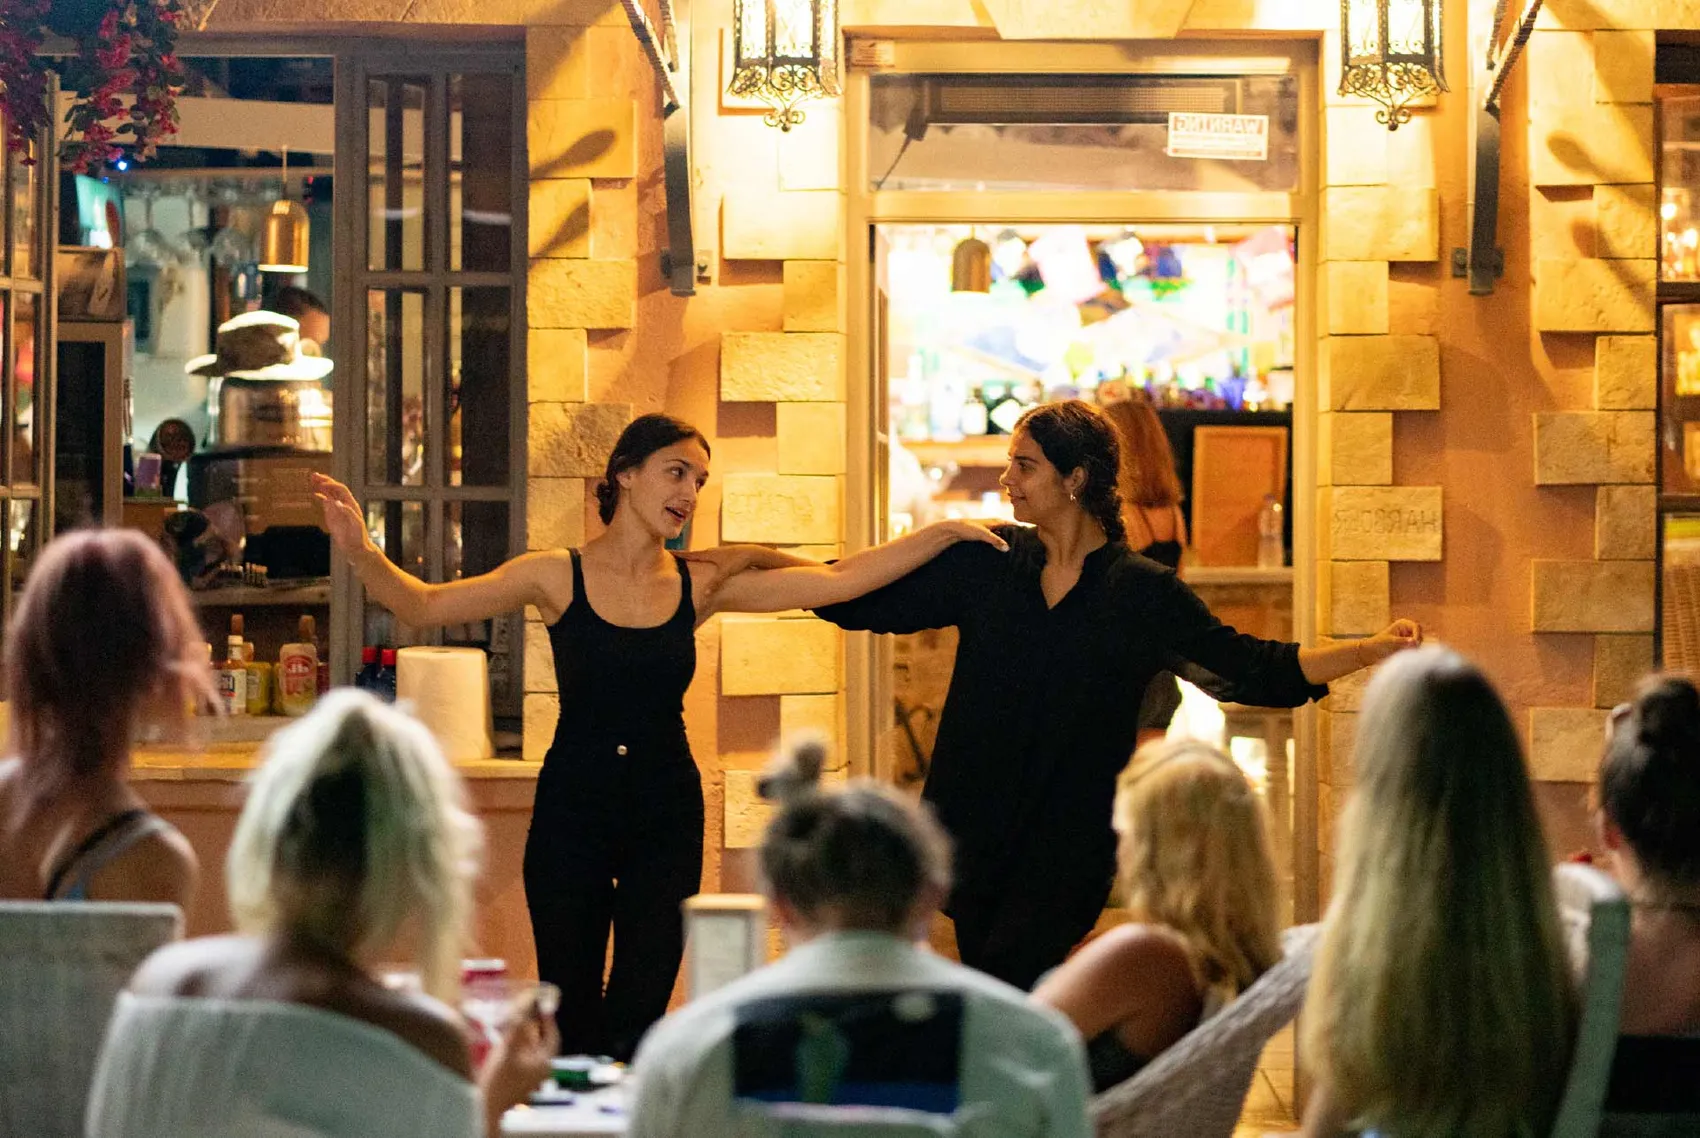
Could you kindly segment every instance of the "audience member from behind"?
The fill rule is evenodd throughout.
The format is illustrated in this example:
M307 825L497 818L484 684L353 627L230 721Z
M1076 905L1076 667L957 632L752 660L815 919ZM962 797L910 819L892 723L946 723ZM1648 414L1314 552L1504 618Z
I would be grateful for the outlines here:
M535 1014L520 1016L474 1081L464 1026L450 1006L458 996L460 954L467 938L481 832L465 808L458 778L422 724L358 691L341 690L324 698L310 715L275 736L238 821L227 863L227 888L239 936L198 939L165 948L143 965L115 1011L91 1093L87 1133L93 1138L160 1138L215 1129L233 1137L307 1132L327 1138L388 1134L425 1138L498 1135L500 1115L544 1079L556 1040L553 1024ZM421 973L423 996L390 990L374 975L377 963L410 957Z
M1120 775L1114 807L1120 885L1136 923L1122 925L1097 938L1043 979L1032 998L1067 1014L1085 1039L1094 1088L1101 1091L1126 1080L1248 986L1281 958L1277 886L1265 810L1243 773L1220 750L1198 740L1182 739L1143 746Z
M1614 873L1634 904L1620 1027L1623 1036L1700 1036L1700 694L1687 677L1663 676L1645 680L1634 701L1616 709L1599 774L1597 824Z
M1356 784L1340 826L1340 864L1303 1018L1304 1048L1315 1064L1316 1088L1303 1128L1309 1136L1365 1131L1387 1138L1515 1138L1548 1133L1567 1074L1575 1015L1574 998L1550 880L1550 866L1519 741L1503 703L1479 669L1451 651L1431 646L1387 662L1367 689L1353 754Z
M197 881L197 859L183 835L147 809L128 781L132 743L144 726L180 727L192 707L212 702L211 675L190 600L166 556L140 533L127 530L87 530L61 537L43 549L17 604L4 655L11 758L0 762L0 898L39 900L164 901L189 909Z
M860 779L836 790L818 786L825 748L812 742L795 748L762 783L763 794L779 803L759 851L764 888L791 949L784 958L690 1004L652 1028L636 1055L637 1090L628 1134L633 1138L808 1133L810 1121L830 1127L852 1109L857 1117L939 1134L955 1127L1012 1137L1088 1135L1086 1070L1077 1034L1057 1012L1029 1005L1018 990L935 955L918 943L950 885L948 839L928 808L880 784Z

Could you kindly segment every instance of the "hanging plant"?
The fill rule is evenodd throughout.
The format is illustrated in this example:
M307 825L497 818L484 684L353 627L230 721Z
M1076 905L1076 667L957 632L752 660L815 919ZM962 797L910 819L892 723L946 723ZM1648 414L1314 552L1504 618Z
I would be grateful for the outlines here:
M179 30L188 20L183 0L58 0L0 0L0 111L5 117L7 148L30 162L29 144L48 123L47 73L58 71L64 89L74 93L58 149L64 170L81 174L99 170L127 151L137 160L147 160L177 128L176 96L186 77L175 50ZM64 36L75 42L76 52L60 58L38 55L49 34Z

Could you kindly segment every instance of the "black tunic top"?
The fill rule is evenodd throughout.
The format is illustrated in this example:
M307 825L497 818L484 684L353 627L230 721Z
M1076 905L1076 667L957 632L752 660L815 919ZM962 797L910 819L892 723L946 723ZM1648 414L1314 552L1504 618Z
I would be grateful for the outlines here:
M1217 620L1173 571L1112 542L1087 555L1077 583L1053 608L1047 608L1039 579L1046 554L1035 529L1003 525L996 530L1011 546L1004 554L983 543L958 543L917 571L860 599L818 610L818 615L844 628L901 633L955 625L961 635L924 794L956 841L958 891L993 891L1012 861L1039 862L1068 877L1107 875L1116 844L1110 825L1115 779L1135 748L1140 695L1157 672L1167 669L1195 681L1221 700L1287 708L1327 694L1327 687L1308 683L1299 666L1297 645L1244 636Z

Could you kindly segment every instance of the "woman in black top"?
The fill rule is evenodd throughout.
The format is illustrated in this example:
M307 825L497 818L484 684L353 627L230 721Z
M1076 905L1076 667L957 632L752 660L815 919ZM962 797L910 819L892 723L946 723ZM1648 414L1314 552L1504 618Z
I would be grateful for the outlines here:
M596 497L606 530L579 550L526 553L484 575L450 583L425 585L393 564L369 538L359 504L341 483L315 475L315 489L335 544L350 558L369 595L412 628L472 622L534 605L549 629L561 700L559 723L539 777L523 871L541 977L563 990L557 1018L565 1050L629 1059L645 1029L666 1011L683 950L680 904L700 889L704 815L701 782L686 737L681 701L695 671L695 628L717 611L772 612L849 599L900 577L957 540L983 542L996 554L1003 541L972 523L944 522L829 567L816 565L778 573L738 574L739 555L695 565L664 548L689 522L708 473L709 447L696 427L653 413L636 419L618 439ZM602 974L611 930L615 949L605 988Z
M1023 525L995 528L1011 547L1006 555L970 543L954 547L905 578L854 601L817 610L844 628L903 633L955 625L961 636L925 791L957 843L956 883L949 906L963 962L1025 988L1058 963L1093 926L1108 896L1114 869L1115 838L1110 823L1115 778L1135 748L1140 692L1164 668L1198 682L1219 699L1263 706L1295 706L1326 694L1326 683L1421 641L1418 625L1402 620L1372 639L1308 648L1245 636L1220 623L1172 571L1132 552L1126 545L1117 487L1119 445L1103 412L1078 400L1038 407L1023 417L1012 437L1009 464L1001 480ZM789 564L777 556L757 564Z

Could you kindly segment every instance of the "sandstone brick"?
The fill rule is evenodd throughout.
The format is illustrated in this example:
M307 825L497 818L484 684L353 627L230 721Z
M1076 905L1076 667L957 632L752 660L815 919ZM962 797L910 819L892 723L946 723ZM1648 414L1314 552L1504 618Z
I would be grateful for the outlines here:
M1386 334L1389 330L1389 277L1387 263L1382 261L1332 261L1324 264L1323 288L1326 294L1328 333L1335 335L1356 334Z
M843 335L832 333L752 333L730 332L722 334L720 365L720 399L729 402L838 402L844 399Z
M1681 27L1668 19L1669 10L1674 6L1670 0L1547 0L1538 17L1537 28L1561 28L1583 31L1600 29Z
M1351 787L1355 781L1354 756L1359 716L1356 712L1332 711L1322 718L1322 732L1324 743L1320 750L1318 780L1337 790Z
M1389 130L1375 120L1375 110L1367 106L1329 106L1325 111L1326 134L1324 184L1334 186L1385 185L1388 181ZM1399 138L1401 145L1409 140Z
M1388 335L1384 336L1337 336L1326 339L1323 350L1325 407L1338 411L1438 410L1440 405L1440 366L1438 340L1432 336Z
M526 691L558 694L558 683L554 666L553 654L547 627L540 621L527 620L524 629L524 670Z
M1535 484L1552 485L1595 483L1650 483L1654 477L1656 457L1655 416L1650 412L1607 411L1603 412L1536 412L1534 418Z
M835 627L817 619L795 620L765 618L757 619L726 619L721 628L721 693L726 696L808 694L831 694L841 688L840 633Z
M1359 413L1333 412L1321 415L1322 453L1325 468L1322 482L1334 485L1387 485L1393 482L1393 415L1387 412L1371 412Z
M1655 34L1651 28L1632 30L1599 30L1592 35L1596 60L1593 92L1596 103L1649 103L1653 101Z
M1195 0L1186 18L1186 30L1191 32L1212 31L1309 31L1333 26L1339 19L1338 5L1325 0Z
M1592 187L1560 187L1530 194L1531 248L1536 249L1545 258L1571 261L1592 258L1597 255L1598 212L1595 206Z
M1365 691L1379 666L1360 670L1330 682L1329 687L1330 693L1326 700L1326 706L1330 712L1356 712L1361 710Z
M583 99L540 99L527 104L527 140L532 178L584 178L629 179L637 176L637 102L629 98L591 98Z
M832 475L845 473L847 436L844 403L780 403L777 408L778 472L782 474L813 475Z
M1689 31L1700 30L1700 0L1650 0L1642 9L1643 15L1639 18L1648 27L1673 31Z
M847 31L860 28L886 28L898 26L911 26L933 28L977 28L992 30L991 18L976 0L844 0L842 7L842 26Z
M727 475L722 492L721 540L727 542L750 542L780 544L822 544L837 541L840 535L840 492L838 479L832 477L748 473Z
M1595 776L1603 744L1607 713L1594 708L1537 708L1529 710L1530 768L1532 777L1538 781L1591 782Z
M1655 579L1653 561L1568 561L1532 560L1531 589L1532 631L1541 632L1645 633L1653 631Z
M1646 183L1654 180L1652 107L1648 105L1611 104L1566 107L1561 113L1548 112L1537 114L1531 125L1530 164L1532 185L1543 186Z
M618 437L632 418L632 405L591 403L569 404L540 403L531 405L528 447L528 464L531 475L589 479L600 478L606 469L607 460Z
M726 849L752 849L760 846L762 837L773 810L772 804L761 798L757 790L758 771L729 769L724 772L723 841Z
M583 258L590 256L590 231L592 200L591 182L586 179L536 179L529 186L529 255L534 258L549 257Z
M723 255L730 260L841 260L843 253L843 198L837 191L799 191L779 193L760 193L741 188L723 198Z
M1593 101L1589 77L1595 73L1595 59L1592 36L1580 31L1536 30L1529 40L1523 63L1529 88L1528 103L1534 116L1559 113L1568 108L1587 105Z
M833 751L829 761L835 767L844 767L848 761L843 749L842 729L843 697L837 694L807 694L803 695L784 695L780 697L780 733L782 742L804 733L814 733L832 741Z
M526 515L527 549L532 551L580 547L585 542L586 510L586 480L582 478L530 477L527 482Z
M615 25L624 27L629 24L620 0L522 0L524 21L529 26L570 26Z
M1600 336L1596 342L1594 404L1599 410L1651 410L1656 408L1658 379L1656 338L1650 335L1630 336L1608 336Z
M1659 250L1656 186L1650 184L1629 186L1596 186L1593 193L1597 228L1597 255L1602 258L1630 259L1655 257Z
M1328 556L1337 561L1440 561L1443 553L1443 512L1442 489L1438 486L1401 486L1397 487L1336 487L1322 494L1329 505L1326 517Z
M781 132L777 138L779 185L781 191L839 190L843 188L841 173L841 117L828 106L823 113L808 115L803 122L787 132Z
M1324 191L1323 214L1324 256L1327 261L1436 261L1439 257L1439 213L1437 192L1433 188L1383 187L1331 187Z
M560 704L558 695L542 693L528 693L524 696L522 712L523 719L522 756L526 761L541 761L545 756L553 740L559 718Z
M840 332L844 330L841 316L840 299L843 282L843 265L830 261L786 261L783 267L783 327L786 332Z
M1542 258L1536 264L1534 298L1534 319L1537 332L1648 332L1654 328L1654 294L1658 262L1652 259L1594 260L1568 260Z
M982 0L1000 35L1004 40L1055 39L1060 29L1067 29L1068 38L1092 40L1171 39L1180 31L1194 0L1141 0L1137 3L1106 4L1099 0Z
M1319 614L1323 634L1334 637L1372 635L1390 624L1390 567L1388 561L1335 561L1321 563L1319 576L1320 596Z
M1657 491L1653 485L1602 485L1596 492L1595 533L1595 558L1603 560L1626 559L1653 559L1656 555L1657 508Z
M547 329L535 328L529 330L527 336L527 398L533 402L585 402L588 398L588 338L585 329Z
M639 184L635 181L613 184L606 182L595 188L590 218L590 254L591 258L619 260L639 255L641 240L639 229L638 200Z
M1640 680L1654 671L1654 643L1652 635L1603 635L1594 637L1593 700L1596 707L1608 709L1633 698L1636 687Z
M531 261L527 285L528 322L532 328L580 328L598 330L632 329L636 323L637 277L635 262L545 258Z
M528 101L547 99L586 99L592 95L588 55L590 40L582 27L527 27L526 34L526 77Z

